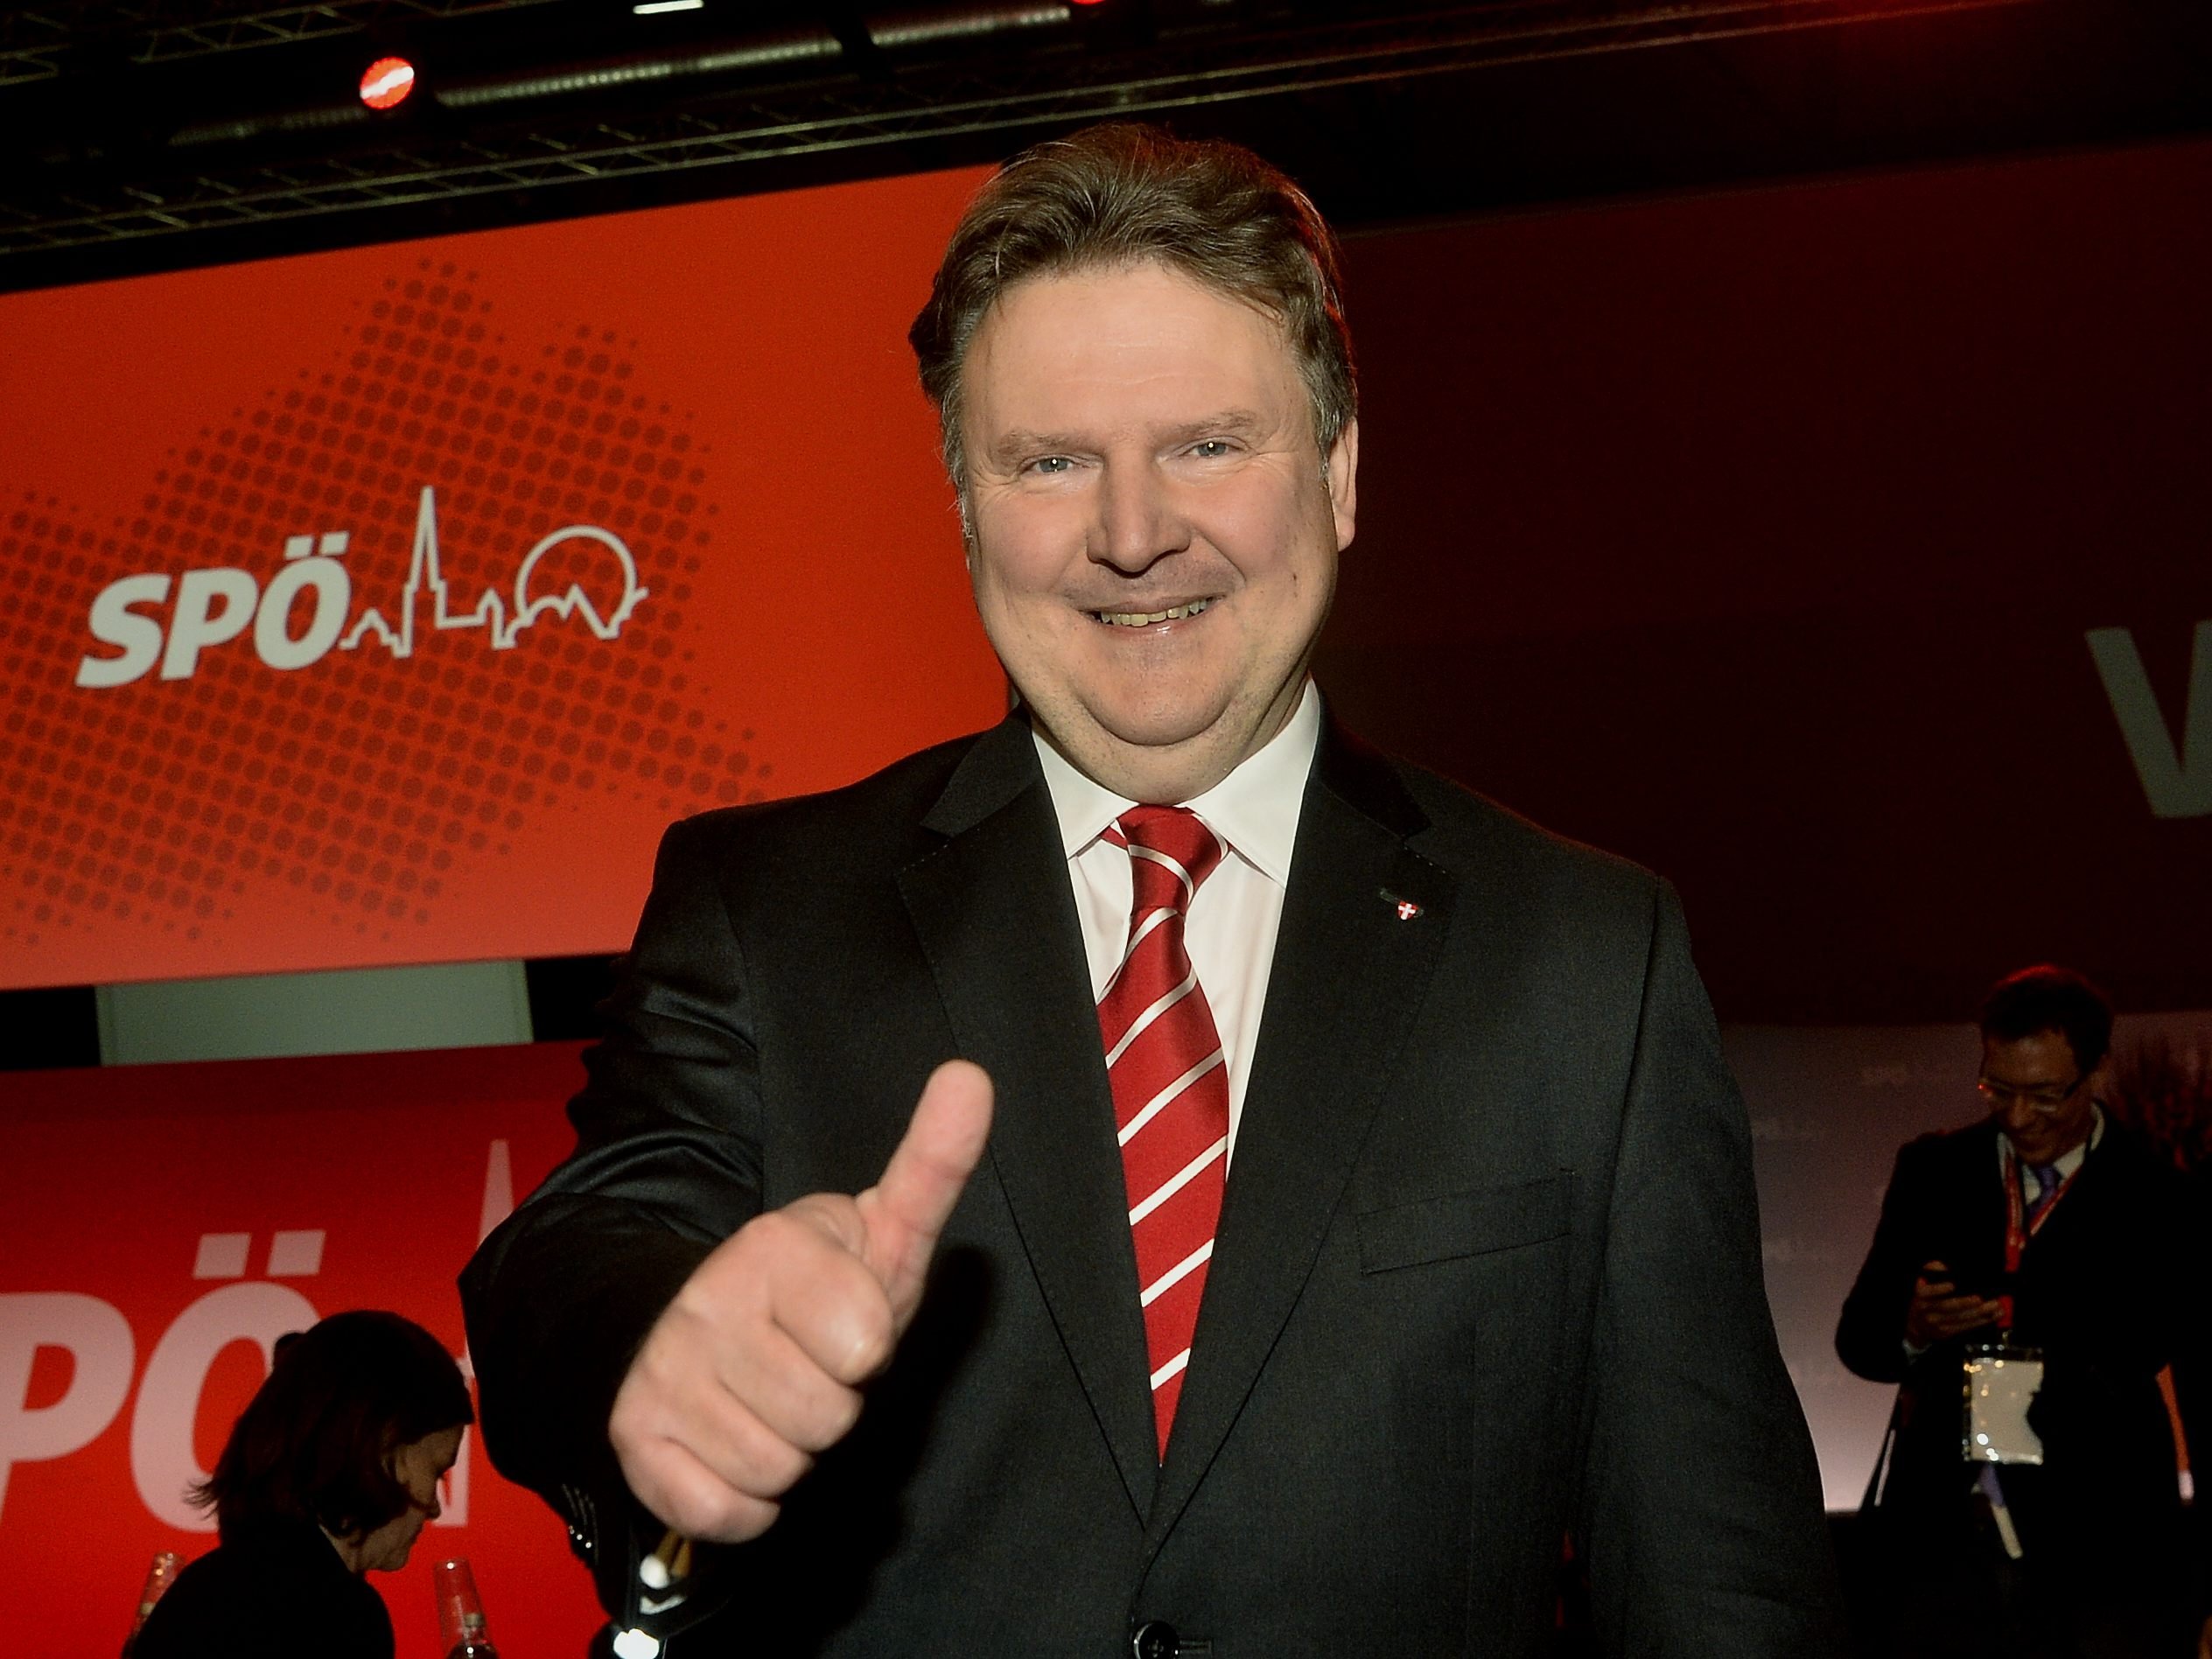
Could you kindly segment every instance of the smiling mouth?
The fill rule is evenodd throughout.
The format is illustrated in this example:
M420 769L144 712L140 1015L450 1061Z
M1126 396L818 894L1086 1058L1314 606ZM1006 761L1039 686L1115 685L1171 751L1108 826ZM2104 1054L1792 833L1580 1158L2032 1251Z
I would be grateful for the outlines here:
M1095 619L1108 626L1129 628L1141 628L1163 622L1185 620L1199 615L1209 607L1213 601L1209 599L1199 599L1158 611L1141 612L1134 612L1095 611L1091 612Z

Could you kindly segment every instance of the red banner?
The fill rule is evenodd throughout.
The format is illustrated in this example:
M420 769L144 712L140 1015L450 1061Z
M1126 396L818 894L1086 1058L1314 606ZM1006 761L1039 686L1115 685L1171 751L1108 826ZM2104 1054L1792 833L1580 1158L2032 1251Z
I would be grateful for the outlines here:
M212 1524L183 1501L184 1488L210 1467L279 1334L346 1307L388 1307L420 1322L466 1358L455 1274L480 1235L567 1152L570 1138L558 1103L582 1082L575 1044L521 1047L15 1074L0 1144L7 1188L0 1220L0 1606L10 1632L44 1659L111 1659L123 1640L150 1557L165 1549L192 1558L213 1546ZM424 1531L405 1571L371 1577L391 1608L401 1659L438 1659L430 1565L455 1554L472 1560L495 1642L509 1654L580 1654L598 1620L587 1579L551 1510L494 1473L471 1434L441 1495L445 1515Z
M690 810L833 786L1000 713L1003 683L971 611L951 502L903 336L974 175L945 173L1 298L0 511L0 987L614 950L628 941L661 827Z
M2204 898L2212 845L2212 144L2196 140L1839 178L1398 229L1352 242L1348 280L1362 368L1361 520L1317 672L1340 712L1372 740L1438 767L1556 830L1644 862L1678 883L1722 1017L1764 1022L1958 1021L2002 971L2050 958L2090 971L2131 1011L2212 1007Z

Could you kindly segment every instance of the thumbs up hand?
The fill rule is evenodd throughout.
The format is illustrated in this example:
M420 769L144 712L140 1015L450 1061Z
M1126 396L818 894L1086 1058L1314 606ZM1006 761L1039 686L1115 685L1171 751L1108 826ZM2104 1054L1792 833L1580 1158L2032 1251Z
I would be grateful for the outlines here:
M775 1521L783 1494L855 1424L863 1404L858 1386L884 1368L916 1311L937 1238L984 1150L991 1118L992 1085L979 1067L958 1060L939 1066L926 1084L905 1136L876 1185L856 1196L816 1194L754 1218L700 1264L649 1333L619 1390L608 1426L612 1445L634 1495L662 1521L691 1538L735 1544L760 1536Z

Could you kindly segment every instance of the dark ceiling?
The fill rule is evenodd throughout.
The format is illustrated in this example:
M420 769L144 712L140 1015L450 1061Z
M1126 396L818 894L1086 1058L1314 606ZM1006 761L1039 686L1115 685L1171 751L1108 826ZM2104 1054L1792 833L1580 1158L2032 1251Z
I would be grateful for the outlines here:
M1290 168L1347 228L1517 206L1970 155L2096 144L2212 129L2212 7L2195 0L1500 0L1469 4L1303 0L1026 0L928 6L809 6L729 0L638 17L632 0L328 0L323 4L147 0L0 10L0 290L993 160L1034 137L1118 113L1248 141ZM416 94L396 111L372 115L354 94L366 64L396 51L420 66Z

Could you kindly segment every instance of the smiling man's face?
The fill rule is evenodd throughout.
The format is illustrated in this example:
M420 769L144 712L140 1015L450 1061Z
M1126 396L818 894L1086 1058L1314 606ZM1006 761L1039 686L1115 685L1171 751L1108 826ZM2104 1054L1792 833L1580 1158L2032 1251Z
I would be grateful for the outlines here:
M962 373L972 580L984 628L1040 729L1076 766L1113 792L1146 802L1178 802L1204 791L1275 735L1292 713L1334 590L1338 554L1352 540L1357 430L1349 426L1325 458L1317 446L1309 401L1282 329L1273 318L1157 263L1024 280L1004 293L974 335Z

